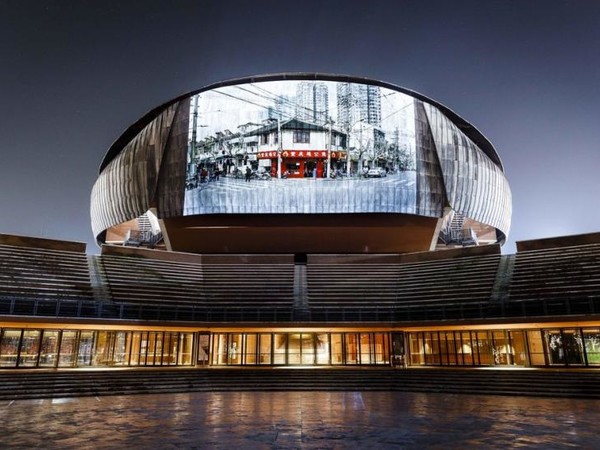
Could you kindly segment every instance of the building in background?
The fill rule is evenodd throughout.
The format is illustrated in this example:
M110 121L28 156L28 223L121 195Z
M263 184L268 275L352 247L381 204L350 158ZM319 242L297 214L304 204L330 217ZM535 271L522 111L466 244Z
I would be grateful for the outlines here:
M325 83L321 82L302 81L297 84L296 91L296 110L295 117L299 120L322 125L326 123L329 117L329 102L328 87Z
M338 122L348 127L357 122L361 121L374 126L381 126L382 117L381 102L381 91L379 86L364 84L351 83L337 83Z

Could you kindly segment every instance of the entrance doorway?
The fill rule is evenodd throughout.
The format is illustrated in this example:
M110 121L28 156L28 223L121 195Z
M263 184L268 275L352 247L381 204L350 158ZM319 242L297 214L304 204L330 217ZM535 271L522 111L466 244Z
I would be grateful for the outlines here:
M209 364L210 345L210 333L199 333L198 336L198 346L197 365L205 366Z

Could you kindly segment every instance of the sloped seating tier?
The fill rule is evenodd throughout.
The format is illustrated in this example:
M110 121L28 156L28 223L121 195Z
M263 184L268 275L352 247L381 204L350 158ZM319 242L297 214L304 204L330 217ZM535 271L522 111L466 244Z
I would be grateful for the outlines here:
M237 307L255 305L259 306L280 305L291 306L293 300L294 268L292 264L210 264L188 263L106 255L100 257L104 268L108 285L114 301L128 303L191 305L202 306L226 306Z
M231 321L233 317L249 317L248 312L263 321L270 309L283 320L294 310L294 319L319 322L344 321L434 320L506 317L522 317L594 314L600 312L600 243L526 250L507 256L496 254L401 262L355 262L336 264L332 261L308 263L298 276L291 261L203 261L199 259L174 260L111 254L92 256L67 248L42 248L2 243L0 247L0 314L6 314L72 317L143 318L150 317L154 320L184 320Z
M84 253L78 252L27 247L18 247L6 245L0 245L0 298L7 299L56 300L94 300L89 274L87 258Z
M592 244L578 246L528 251L523 251L516 254L515 263L509 290L509 301L514 302L523 301L565 299L600 299L600 244Z
M346 264L342 265L326 264L315 264L307 266L308 295L310 308L331 307L338 305L406 307L411 306L442 304L446 305L475 302L489 302L500 259L500 255L491 256L388 265L368 264Z

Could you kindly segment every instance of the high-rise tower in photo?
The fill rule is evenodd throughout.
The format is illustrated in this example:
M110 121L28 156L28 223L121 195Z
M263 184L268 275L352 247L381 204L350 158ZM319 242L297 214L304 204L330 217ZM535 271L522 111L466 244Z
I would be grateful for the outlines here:
M327 120L329 116L328 97L328 88L326 84L322 82L303 81L299 83L296 88L296 118L300 120L317 124L324 124Z
M362 94L360 99L361 103L361 111L367 123L376 126L381 126L381 95L379 86L365 85L358 85L362 88L361 91Z
M267 118L270 119L288 120L296 116L296 109L294 100L294 96L283 95L279 95L273 100L273 104L267 108Z
M338 121L342 126L349 127L359 121L378 127L381 126L381 94L379 86L351 83L338 83L337 88Z

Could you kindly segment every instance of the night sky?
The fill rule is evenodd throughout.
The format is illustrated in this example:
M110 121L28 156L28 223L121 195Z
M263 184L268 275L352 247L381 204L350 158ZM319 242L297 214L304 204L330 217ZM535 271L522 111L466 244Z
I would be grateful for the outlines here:
M513 225L504 253L514 253L514 241L600 230L600 1L502 0L304 1L58 1L0 0L0 232L88 242L88 251L96 252L89 216L89 195L105 152L122 131L149 110L174 97L216 81L271 72L322 72L371 77L415 90L450 107L488 136L502 158L513 195Z

